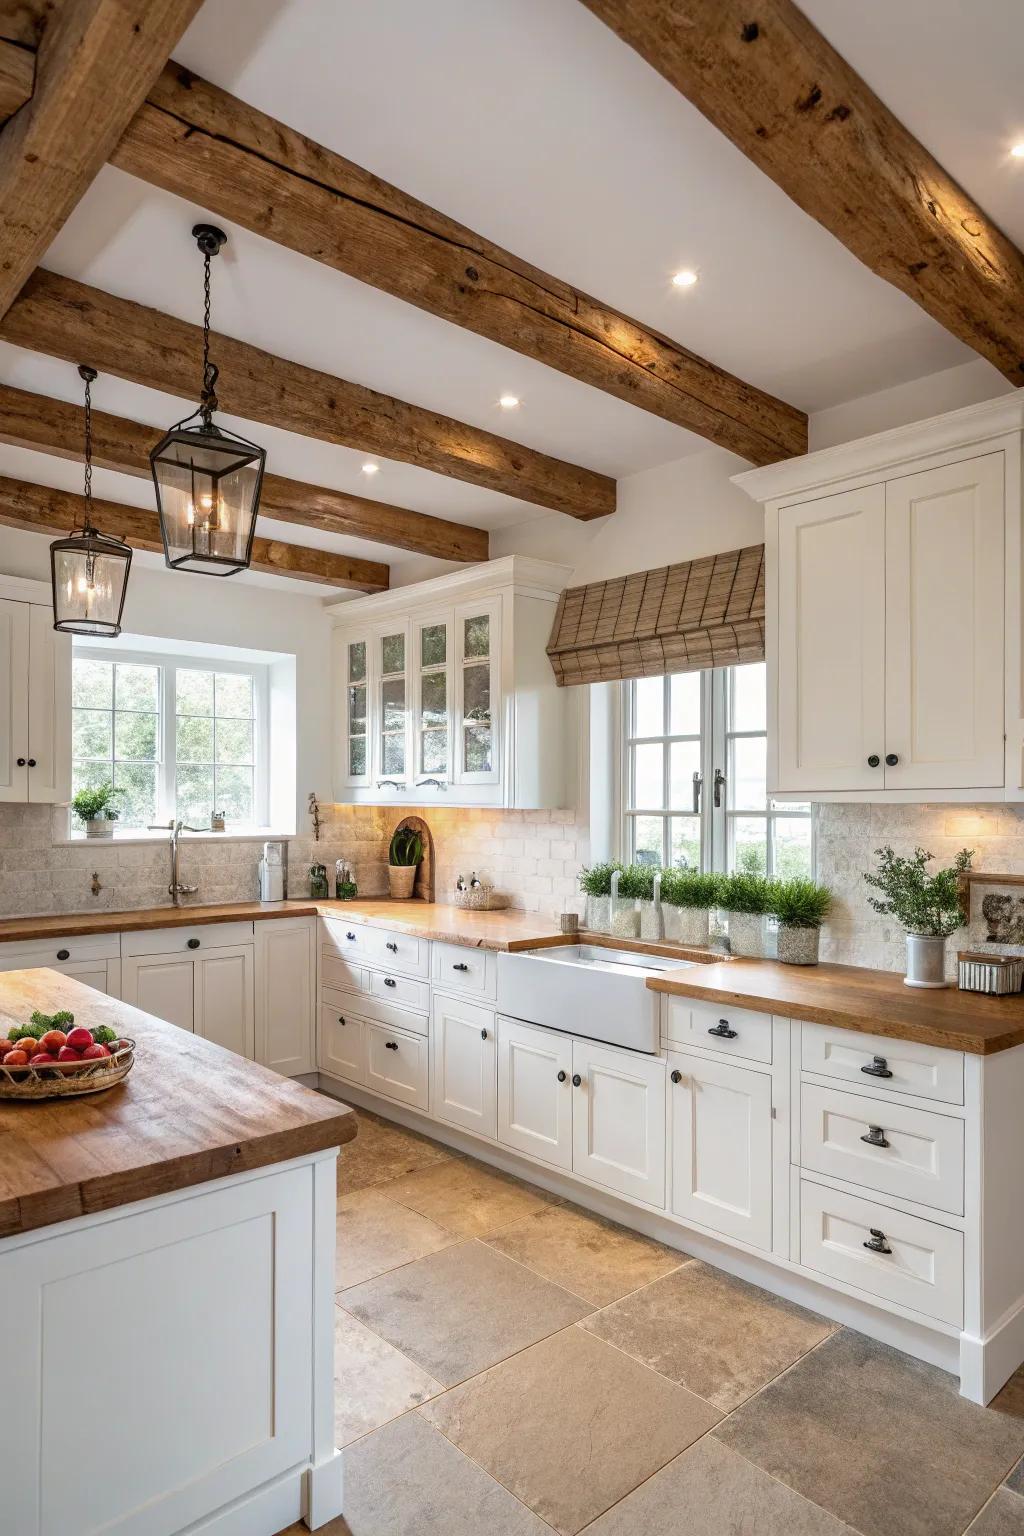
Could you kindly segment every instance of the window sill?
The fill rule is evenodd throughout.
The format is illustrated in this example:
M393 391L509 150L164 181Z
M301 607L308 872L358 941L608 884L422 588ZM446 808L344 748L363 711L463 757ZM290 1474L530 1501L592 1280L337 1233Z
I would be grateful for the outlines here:
M169 840L170 827L153 831L134 829L115 831L111 838L89 838L83 832L52 838L52 847L89 847L97 850L113 846L150 845L166 845ZM202 842L256 842L290 840L296 836L295 829L250 828L236 831L214 832L181 832L180 844Z

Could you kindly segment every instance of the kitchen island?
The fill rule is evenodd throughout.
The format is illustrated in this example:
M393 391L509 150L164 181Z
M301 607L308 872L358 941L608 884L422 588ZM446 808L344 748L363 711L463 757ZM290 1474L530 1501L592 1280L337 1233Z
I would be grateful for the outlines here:
M0 1412L1 1527L22 1536L81 1536L100 1531L126 1536L166 1536L185 1530L229 1536L269 1536L302 1516L313 1529L341 1513L340 1458L333 1444L333 1294L337 1149L356 1134L353 1112L215 1045L50 970L0 974L0 1030L25 1022L33 1010L70 1009L83 1025L107 1024L138 1043L134 1068L124 1082L101 1094L41 1103L0 1100L0 1310L6 1333Z

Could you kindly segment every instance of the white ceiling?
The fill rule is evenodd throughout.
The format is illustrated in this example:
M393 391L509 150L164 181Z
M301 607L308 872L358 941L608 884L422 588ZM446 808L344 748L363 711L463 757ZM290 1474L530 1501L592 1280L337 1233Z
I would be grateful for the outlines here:
M575 0L208 0L174 53L178 61L536 263L748 379L811 412L948 367L973 355L908 300L872 275L782 194L670 87ZM230 225L230 245L215 267L214 326L265 348L621 478L704 447L693 434ZM1024 50L1024 5L1018 0L804 0L804 8L876 89L1022 243L1024 163L1007 160L1008 143L1024 136L1024 96L1017 79ZM107 167L74 213L43 262L54 270L191 320L200 318L200 265L188 230L205 211ZM359 472L366 455L238 421L267 446L274 471L494 529L541 516L538 508L387 459L372 481ZM178 418L190 404L105 376L95 386L96 405L157 426ZM69 365L2 346L0 379L77 400L80 383ZM77 488L78 470L40 456L0 447L0 471ZM391 561L396 581L423 573L423 562L363 541L328 538L329 547ZM98 493L148 506L147 482L97 474ZM674 289L669 276L682 265L699 271L695 288ZM496 398L507 391L522 397L519 412L500 411ZM289 539L323 542L293 527Z

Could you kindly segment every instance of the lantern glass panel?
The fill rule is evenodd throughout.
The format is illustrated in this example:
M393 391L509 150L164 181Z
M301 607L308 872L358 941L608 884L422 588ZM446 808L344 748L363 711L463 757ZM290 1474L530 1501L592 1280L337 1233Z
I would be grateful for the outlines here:
M228 575L248 565L264 461L263 452L225 436L209 437L192 432L170 433L153 456L153 469L168 563L184 569Z
M51 547L51 564L55 629L86 635L109 636L118 634L131 555L130 549L113 540L106 540L92 536L79 536L56 542Z

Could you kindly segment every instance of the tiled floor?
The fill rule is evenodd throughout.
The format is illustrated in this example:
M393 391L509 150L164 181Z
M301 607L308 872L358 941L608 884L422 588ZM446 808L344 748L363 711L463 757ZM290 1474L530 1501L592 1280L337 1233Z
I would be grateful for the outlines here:
M336 1345L336 1442L345 1449L346 1517L322 1529L327 1536L706 1536L1024 1536L1024 1367L987 1410L965 1402L951 1377L874 1342L386 1122L360 1113L360 1132L339 1167Z

